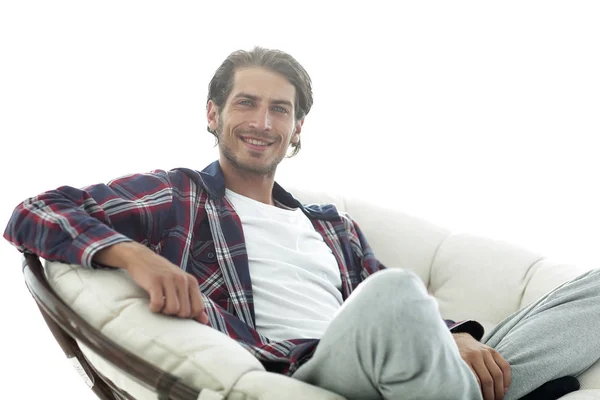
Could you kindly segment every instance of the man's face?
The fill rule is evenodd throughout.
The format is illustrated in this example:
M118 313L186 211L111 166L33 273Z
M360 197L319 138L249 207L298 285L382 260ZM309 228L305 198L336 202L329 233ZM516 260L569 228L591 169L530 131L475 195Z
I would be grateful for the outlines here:
M295 121L295 87L282 75L260 67L239 68L235 73L233 89L221 110L210 100L208 107L208 120L210 128L216 131L219 137L220 162L229 164L241 172L247 172L260 175L274 175L277 166L285 156L292 141L297 142L303 121Z

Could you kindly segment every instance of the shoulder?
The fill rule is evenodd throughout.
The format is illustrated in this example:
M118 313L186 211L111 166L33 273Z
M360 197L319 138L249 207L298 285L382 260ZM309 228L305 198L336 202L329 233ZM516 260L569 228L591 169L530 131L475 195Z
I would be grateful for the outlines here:
M353 225L353 220L345 210L345 202L342 196L335 196L310 192L301 192L297 193L293 191L292 192L282 192L288 196L287 202L294 203L298 206L302 207L309 218L316 220L331 222L332 224L342 226L349 228Z
M298 187L294 187L288 192L276 185L276 189L275 193L282 196L283 199L288 201L304 208L309 218L330 222L335 224L349 227L353 224L352 219L349 214L345 211L346 207L346 200L344 196L338 193L333 192L309 190Z
M332 203L324 203L320 204L314 203L310 203L308 204L302 204L306 211L313 216L318 219L333 220L340 218L341 214L336 205Z
M145 185L149 186L158 185L170 186L170 179L168 171L158 169L147 172L133 173L120 176L109 181L106 185L113 187L118 186Z
M339 210L335 203L322 203L320 204L313 203L309 204L302 204L310 218L331 223L338 231L342 231L347 234L352 234L355 230L354 225L354 221L347 212Z
M198 186L203 187L203 185L196 185L198 172L187 169L178 168L170 170L156 169L146 172L127 174L111 180L106 185L116 191L150 195L159 192L164 193L185 195L191 191L198 192Z

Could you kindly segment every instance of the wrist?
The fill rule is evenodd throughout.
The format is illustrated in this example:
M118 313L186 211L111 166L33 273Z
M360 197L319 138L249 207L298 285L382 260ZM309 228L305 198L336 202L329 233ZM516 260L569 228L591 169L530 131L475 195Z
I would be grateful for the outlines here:
M452 333L452 336L456 338L459 337L471 337L473 336L468 333L464 332L455 332L457 333Z
M477 341L471 334L464 332L458 332L456 333L452 333L452 336L456 343L457 342L464 342L462 343L469 341Z
M110 246L98 251L93 258L94 261L107 266L119 268L127 270L132 264L134 260L138 258L137 255L142 250L146 248L139 243L131 241L121 242Z

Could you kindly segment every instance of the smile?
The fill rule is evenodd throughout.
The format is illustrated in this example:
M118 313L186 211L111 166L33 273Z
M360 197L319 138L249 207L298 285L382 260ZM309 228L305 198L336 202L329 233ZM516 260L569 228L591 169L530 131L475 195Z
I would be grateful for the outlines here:
M241 140L252 147L253 148L265 148L272 144L272 143L267 142L262 140L241 137Z

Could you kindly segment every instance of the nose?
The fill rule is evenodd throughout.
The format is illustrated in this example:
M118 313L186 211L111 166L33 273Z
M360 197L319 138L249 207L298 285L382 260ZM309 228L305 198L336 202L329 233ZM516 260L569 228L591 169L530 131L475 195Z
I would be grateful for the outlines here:
M261 131L271 131L272 125L270 111L268 107L257 107L255 110L249 123L249 128Z

